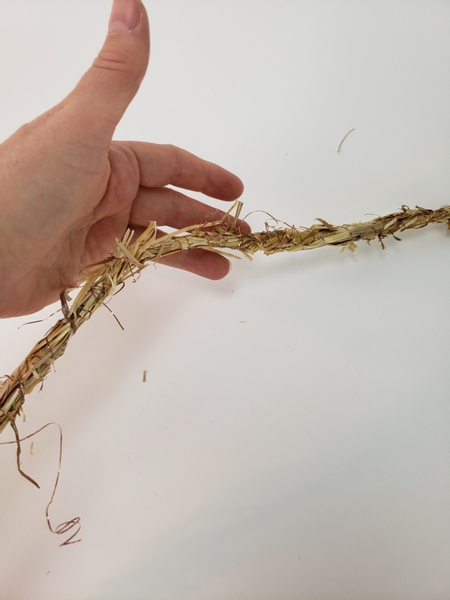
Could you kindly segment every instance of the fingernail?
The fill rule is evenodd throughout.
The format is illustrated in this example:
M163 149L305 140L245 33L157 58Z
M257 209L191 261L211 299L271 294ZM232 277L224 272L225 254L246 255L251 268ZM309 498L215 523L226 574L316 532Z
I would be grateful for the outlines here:
M141 18L143 5L140 0L114 0L109 23L109 27L108 34L115 34L122 33L134 30L137 26Z

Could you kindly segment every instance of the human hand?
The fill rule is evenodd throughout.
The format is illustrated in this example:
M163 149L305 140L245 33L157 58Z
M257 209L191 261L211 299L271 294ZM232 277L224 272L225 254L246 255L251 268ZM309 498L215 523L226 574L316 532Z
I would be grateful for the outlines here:
M243 191L242 181L228 171L176 147L139 142L112 142L114 130L137 91L146 71L149 55L149 31L147 14L140 0L114 0L109 33L99 55L77 86L60 104L20 129L0 146L0 317L10 317L32 313L57 300L62 290L73 285L82 266L105 259L114 249L115 242L129 226L139 235L152 219L160 225L178 228L219 218L219 211L166 186L170 185L202 193L221 200L235 200ZM161 262L213 279L220 279L229 272L229 262L220 255L199 249L173 255Z

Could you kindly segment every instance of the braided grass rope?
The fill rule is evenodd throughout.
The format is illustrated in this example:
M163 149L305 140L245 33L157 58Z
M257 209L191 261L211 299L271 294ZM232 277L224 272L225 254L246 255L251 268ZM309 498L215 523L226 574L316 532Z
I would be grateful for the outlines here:
M419 229L431 223L445 223L450 230L450 206L446 205L436 210L417 207L413 209L403 206L400 211L365 222L334 226L321 219L309 228L286 227L282 229L267 227L265 231L257 233L242 233L238 225L238 219L243 204L238 202L232 219L216 221L193 226L157 238L157 223L151 222L145 231L133 242L133 231L128 230L122 240L117 240L117 249L114 255L102 262L82 269L79 279L79 291L69 308L66 291L61 294L63 316L35 346L16 370L9 376L5 376L0 388L0 432L10 423L14 426L15 419L20 412L26 396L38 385L42 383L54 363L64 352L72 336L128 279L135 278L149 263L184 250L199 248L220 253L226 256L229 250L236 251L248 257L259 251L267 255L283 252L293 252L329 246L337 246L354 251L357 241L378 239L383 246L383 239L409 229Z

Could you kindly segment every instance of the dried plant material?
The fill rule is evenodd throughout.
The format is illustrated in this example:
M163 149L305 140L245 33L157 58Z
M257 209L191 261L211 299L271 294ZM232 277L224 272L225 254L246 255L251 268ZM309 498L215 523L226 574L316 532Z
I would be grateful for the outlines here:
M349 130L345 135L341 141L338 147L337 152L339 153L341 149L342 145L343 144L345 140L351 132L352 132L357 128L352 128L354 129Z
M31 434L27 435L26 437L20 438L15 422L11 419L11 425L15 434L15 440L8 442L0 442L0 445L16 444L17 448L17 463L18 469L21 474L38 488L41 488L34 480L23 472L20 465L21 443L33 437L52 425L58 427L59 431L59 453L58 468L52 493L45 512L48 527L53 534L59 535L63 535L75 529L68 539L61 543L60 546L65 546L74 544L79 542L82 538L74 539L81 529L80 517L76 517L59 525L54 529L51 523L49 512L55 496L58 486L61 471L63 442L63 436L61 427L57 423L53 422L47 424ZM33 446L34 442L31 442L30 449L30 454L33 454Z
M39 489L41 488L38 483L28 475L21 469L21 459L20 461L21 453L21 441L17 427L15 421L11 419L10 423L15 435L15 441L17 449L16 450L16 454L17 468L20 474L26 479Z
M142 380L145 384L147 381L147 370L144 370L143 372L143 376Z
M63 316L35 346L13 374L5 377L0 389L0 433L8 423L13 424L24 403L26 397L38 384L42 384L53 364L64 352L70 339L83 324L130 278L134 280L150 262L184 250L199 248L230 256L229 251L236 251L249 258L259 250L267 255L283 252L292 252L315 249L327 246L336 246L354 252L357 242L378 239L384 248L383 239L409 229L416 229L424 227L431 223L445 223L449 228L450 216L450 206L444 206L436 210L420 208L411 209L405 206L398 212L364 222L335 226L322 219L308 228L285 227L281 228L266 227L265 231L257 233L242 233L238 225L238 218L243 205L238 201L234 217L230 223L225 219L188 227L157 238L157 223L151 222L148 228L133 242L133 232L128 230L122 240L117 240L117 252L105 261L86 267L79 276L80 290L70 306L65 291L61 296Z

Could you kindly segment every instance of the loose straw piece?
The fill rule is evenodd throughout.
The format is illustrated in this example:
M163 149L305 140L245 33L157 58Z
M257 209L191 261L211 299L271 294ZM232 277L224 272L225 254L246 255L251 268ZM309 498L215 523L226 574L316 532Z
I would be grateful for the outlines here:
M338 147L337 152L338 153L340 152L342 145L343 144L345 140L351 132L352 132L357 128L352 128L354 129L349 130L345 135L341 141Z
M38 384L42 384L53 364L64 352L71 338L99 307L103 305L126 280L135 278L150 262L188 249L199 248L220 253L227 256L227 250L237 251L249 258L259 250L267 255L283 252L293 252L329 246L337 246L354 251L358 241L378 239L382 245L385 237L410 229L419 229L431 223L444 223L450 228L450 206L446 205L436 210L417 207L413 210L403 205L400 211L365 222L334 226L322 219L308 228L289 227L282 229L266 227L266 231L255 233L242 233L238 225L238 217L242 208L242 203L237 202L235 215L230 224L224 219L217 221L189 227L157 238L157 223L151 222L146 230L133 242L133 232L128 230L122 240L117 240L117 253L102 262L89 266L82 271L79 278L80 290L70 306L65 291L61 296L64 315L34 347L22 363L0 386L0 433L9 422L13 423L23 405L25 398Z
M60 425L54 422L48 423L36 431L20 439L15 422L11 419L11 425L15 434L15 440L8 442L0 442L0 445L16 444L17 448L17 466L20 473L38 488L41 488L34 480L22 471L20 461L21 448L20 443L33 437L52 425L56 426L59 430L59 450L58 469L51 497L47 504L45 513L48 527L53 534L62 535L71 532L69 537L59 546L65 546L74 544L80 542L81 538L75 539L81 529L81 521L80 517L76 517L57 526L56 529L52 526L49 513L57 490L61 472L63 444L63 434ZM34 442L31 442L30 451L31 455Z

